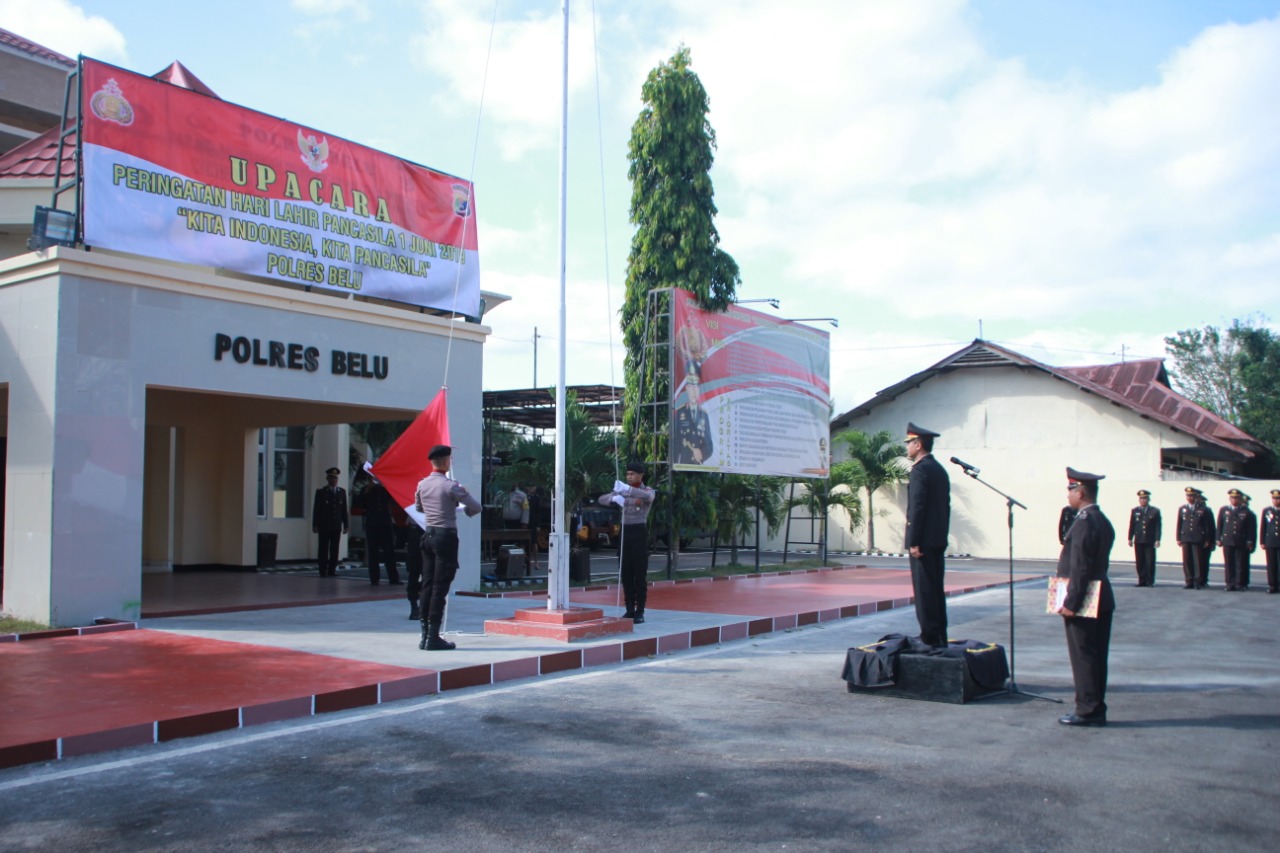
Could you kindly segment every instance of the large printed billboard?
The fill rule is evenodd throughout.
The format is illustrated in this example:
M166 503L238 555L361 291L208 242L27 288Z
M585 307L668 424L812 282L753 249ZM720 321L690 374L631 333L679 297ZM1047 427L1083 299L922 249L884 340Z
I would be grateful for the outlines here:
M827 333L734 305L721 314L703 311L687 291L675 290L673 300L674 379L671 406L672 459L675 470L804 477L827 477L829 465L830 392L829 387L830 342Z
M81 115L84 241L87 245L224 269L313 287L380 298L475 316L479 314L479 269L473 188L468 182L312 129L90 59L82 60Z

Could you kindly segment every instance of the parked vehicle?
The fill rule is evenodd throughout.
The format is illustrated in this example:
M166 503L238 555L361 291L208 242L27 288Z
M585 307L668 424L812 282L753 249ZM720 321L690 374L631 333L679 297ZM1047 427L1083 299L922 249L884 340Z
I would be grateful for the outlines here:
M617 547L621 533L621 510L617 507L593 506L580 509L577 537L579 547L584 546L594 550L600 547Z

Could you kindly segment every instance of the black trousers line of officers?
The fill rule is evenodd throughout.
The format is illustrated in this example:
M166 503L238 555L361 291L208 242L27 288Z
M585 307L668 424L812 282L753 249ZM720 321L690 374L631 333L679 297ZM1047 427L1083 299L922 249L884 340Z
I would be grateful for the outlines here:
M1280 490L1271 490L1271 505L1262 510L1261 519L1249 507L1250 497L1234 487L1227 491L1229 504L1220 508L1216 516L1207 506L1202 489L1188 486L1184 491L1188 501L1178 509L1176 521L1176 543L1181 553L1185 589L1207 589L1214 550L1221 548L1226 591L1242 591L1250 588L1252 555L1261 547L1266 559L1267 593L1280 593ZM1138 587L1153 586L1155 581L1156 552L1162 537L1162 522L1160 510L1149 505L1149 493L1142 489L1138 494L1140 505L1131 509L1128 540L1133 548ZM1073 521L1069 508L1064 508L1059 527L1060 542Z

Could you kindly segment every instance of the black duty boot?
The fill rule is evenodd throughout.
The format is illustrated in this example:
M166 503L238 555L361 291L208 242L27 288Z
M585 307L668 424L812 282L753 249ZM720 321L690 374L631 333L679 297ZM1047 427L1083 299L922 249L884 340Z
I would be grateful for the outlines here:
M434 622L428 622L425 638L425 650L452 650L456 648L456 644L445 640L440 636L439 631L440 627L438 623Z
M427 650L429 638L429 629L427 623L423 620L421 628L421 635L418 648L421 650Z
M410 601L411 610L408 618L412 621L419 621L421 617L418 602L416 601Z

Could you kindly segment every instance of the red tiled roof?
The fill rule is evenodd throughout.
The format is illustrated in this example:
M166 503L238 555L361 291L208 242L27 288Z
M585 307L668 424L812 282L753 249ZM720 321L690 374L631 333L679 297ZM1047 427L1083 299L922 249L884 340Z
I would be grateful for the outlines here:
M59 128L55 126L38 136L26 141L0 156L0 179L40 178L51 179L55 176L55 161L57 157ZM64 146L61 168L61 177L67 178L75 176L75 153L78 133L73 131L68 137Z
M0 28L0 44L28 54L35 57L71 68L76 67L76 61L55 51L26 39L8 30Z
M940 374L960 369L1007 366L1037 369L1149 418L1186 433L1197 441L1223 449L1244 460L1250 459L1266 448L1263 443L1172 390L1161 359L1153 359L1090 367L1056 368L983 340L976 341L935 364L879 392L871 399L837 417L832 423L833 430L843 428L855 416L865 414L878 405L888 402Z

